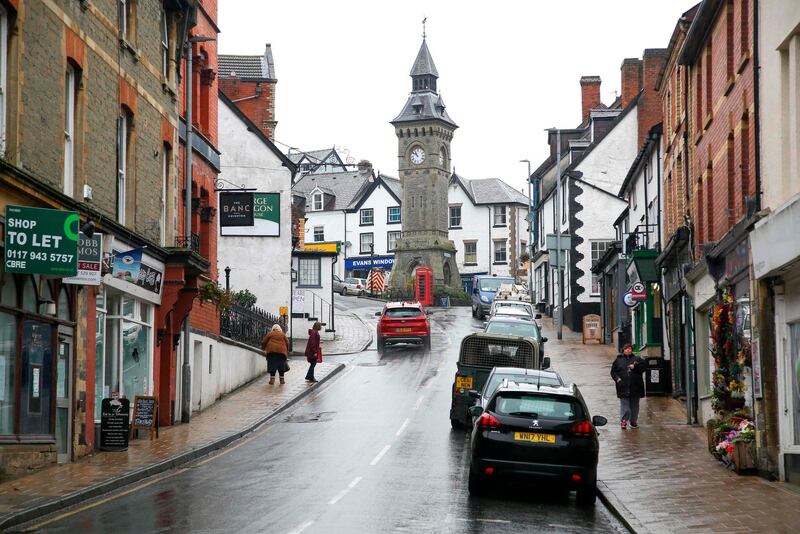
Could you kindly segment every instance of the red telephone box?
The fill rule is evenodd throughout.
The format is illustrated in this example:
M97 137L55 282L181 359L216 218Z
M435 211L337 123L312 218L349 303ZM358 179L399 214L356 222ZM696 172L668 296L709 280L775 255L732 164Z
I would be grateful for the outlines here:
M428 267L421 267L416 269L415 278L415 292L416 298L422 305L429 306L433 305L434 301L433 292L433 276L432 269Z

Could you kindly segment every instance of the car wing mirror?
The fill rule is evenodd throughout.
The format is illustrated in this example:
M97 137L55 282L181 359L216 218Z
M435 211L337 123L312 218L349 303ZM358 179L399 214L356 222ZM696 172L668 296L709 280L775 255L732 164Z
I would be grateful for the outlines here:
M543 360L542 365L542 369L549 369L551 366L551 362L550 357L544 357Z
M540 313L536 313L535 315L535 319L540 319L542 318L542 314Z
M546 343L548 340L548 338L546 337L542 337L541 340L542 343Z
M607 418L597 415L592 417L592 424L597 427L604 426L606 425L608 421Z
M379 317L383 314L380 312L375 312L375 314L373 314L377 317Z
M476 417L480 416L483 412L483 410L482 406L478 405L474 405L469 408L468 411L470 415Z
M480 397L480 393L476 390L470 390L468 393L469 396L474 399L479 399Z

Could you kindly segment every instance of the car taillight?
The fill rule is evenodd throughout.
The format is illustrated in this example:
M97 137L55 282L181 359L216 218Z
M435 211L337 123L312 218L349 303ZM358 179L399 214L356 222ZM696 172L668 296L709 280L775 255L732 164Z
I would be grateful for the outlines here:
M497 429L501 427L501 422L494 416L488 412L484 412L480 417L477 422L479 428L486 429Z
M356 287L358 289L362 288L361 287L361 284L357 284Z
M577 436L590 436L594 431L593 425L588 421L581 421L572 425L571 429L571 433Z

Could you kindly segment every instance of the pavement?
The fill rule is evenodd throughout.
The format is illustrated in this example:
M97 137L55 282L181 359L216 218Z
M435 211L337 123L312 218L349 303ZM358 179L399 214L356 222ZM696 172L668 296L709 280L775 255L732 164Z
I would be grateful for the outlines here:
M783 482L771 482L757 476L741 476L725 467L708 452L705 427L686 425L685 412L681 403L670 397L653 396L642 399L639 430L622 430L618 423L618 402L609 372L616 353L612 347L591 342L583 346L580 334L564 329L563 341L558 341L552 323L545 317L543 326L554 368L567 380L578 384L593 414L607 416L610 425L601 428L601 451L598 469L598 488L603 501L631 531L640 533L705 532L763 532L800 533L800 490Z
M322 340L323 355L342 355L359 353L368 347L372 341L372 330L355 314L337 308L335 318L335 332L333 340ZM303 338L298 337L294 342L293 354L303 354L305 349L307 336ZM355 299L357 297L343 297Z
M189 462L223 447L255 430L306 396L343 369L345 365L324 362L316 366L315 375L318 381L315 385L304 381L307 364L302 358L291 358L291 370L285 375L286 385L268 385L268 375L264 375L222 399L207 409L194 415L190 423L161 429L159 439L139 439L131 441L128 450L123 452L100 452L73 463L50 467L0 484L0 530L52 513Z

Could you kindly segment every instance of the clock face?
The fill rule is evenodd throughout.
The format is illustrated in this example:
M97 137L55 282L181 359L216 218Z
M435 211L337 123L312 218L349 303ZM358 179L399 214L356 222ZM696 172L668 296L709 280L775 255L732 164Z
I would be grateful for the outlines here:
M424 151L421 147L417 147L412 150L410 155L410 159L412 163L418 165L424 162L426 156Z

